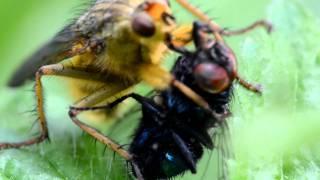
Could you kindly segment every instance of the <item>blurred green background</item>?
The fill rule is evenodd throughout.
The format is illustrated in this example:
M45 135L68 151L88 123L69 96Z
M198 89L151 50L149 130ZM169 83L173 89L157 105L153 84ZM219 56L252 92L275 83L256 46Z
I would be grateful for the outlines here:
M243 27L258 19L268 19L275 25L275 31L270 37L261 29L242 36L226 38L238 57L240 74L250 81L261 83L264 87L264 94L259 97L237 86L232 103L233 117L229 118L235 159L229 161L230 179L320 179L320 152L319 139L320 119L319 115L320 109L320 42L320 2L316 0L240 0L236 1L230 0L219 1L205 0L194 0L190 2L206 12L222 26L232 29ZM46 110L48 118L51 142L17 150L10 150L0 151L0 179L125 179L129 178L124 161L107 150L104 154L103 147L100 143L95 144L91 138L85 135L81 135L81 131L71 123L67 114L68 107L72 102L59 78L43 78L46 91ZM0 50L1 54L0 69L0 142L7 141L17 141L26 139L38 132L38 127L31 128L35 117L25 112L34 108L35 100L32 90L32 82L18 89L8 89L5 85L9 77L21 62L51 37L74 17L85 9L87 1L83 0L53 0L49 1L35 0L22 1L18 0L1 0L0 5ZM187 174L176 179L200 179L211 180L217 178L217 154L208 151L200 163L197 175ZM127 143L138 119L140 113L133 113L110 135L123 144ZM173 8L175 16L182 23L189 22L193 20L189 14L174 4ZM107 126L105 134L111 134Z

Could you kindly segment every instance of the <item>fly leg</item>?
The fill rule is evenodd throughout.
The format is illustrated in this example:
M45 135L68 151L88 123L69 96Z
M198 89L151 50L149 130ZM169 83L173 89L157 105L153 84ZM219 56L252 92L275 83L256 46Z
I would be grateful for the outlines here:
M194 22L193 25L193 37L195 45L197 49L202 48L207 44L206 38L204 33L208 33L211 31L206 24L200 23L202 22ZM247 81L244 79L236 72L235 78L236 78L240 85L242 85L242 86L250 91L261 94L262 93L262 89L261 85L252 84ZM244 33L245 33L251 30L261 23L263 24L263 22L257 22L259 23L255 23L247 28L238 31ZM226 48L231 50L228 51L232 52L232 50L225 44L226 45L222 45Z
M185 160L185 163L186 161L188 167L193 174L197 173L196 172L196 163L193 157L193 155L190 151L183 139L177 134L173 131L171 131L171 134L172 138L177 146L181 154Z
M273 31L272 30L272 24L264 20L260 20L255 22L251 25L246 28L240 29L241 30L230 31L224 30L215 22L208 17L208 16L198 9L190 4L187 0L174 0L180 5L191 13L205 23L208 23L210 27L213 31L214 36L215 36L217 41L223 42L221 35L230 36L243 34L252 30L258 27L262 27L266 29L269 32Z
M210 19L210 18L197 8L193 6L186 0L175 0L175 1L188 11L205 23L208 23L210 27L213 31L213 33L217 41L223 42L223 38L222 38L220 33L221 29L219 25L215 22Z
M99 95L94 94L85 98L74 106L70 107L69 115L74 123L89 134L101 142L107 145L112 150L117 153L129 162L130 162L135 172L135 174L139 180L144 180L140 170L138 166L133 159L133 155L129 152L123 149L120 145L116 143L111 139L97 130L81 122L77 117L77 115L84 111L92 111L112 108L125 100L129 98L133 98L144 107L151 113L161 117L165 115L158 109L155 103L150 99L134 93L131 93L118 98L114 101L101 106L86 106L86 104L93 104L89 102L93 99L99 98ZM80 107L79 104L83 104Z
M193 40L195 41L196 48L199 44L204 44L200 42L197 42L197 40L203 40L207 38L201 38L195 39L195 34L196 32L199 37L200 33L204 34L200 36L205 36L204 32L205 33L213 33L218 41L222 42L222 38L221 35L224 36L230 36L241 35L250 32L255 29L261 27L265 29L268 33L272 33L273 28L271 23L265 20L259 20L253 23L246 27L236 30L231 30L221 29L214 21L210 20L209 24L205 24L198 22L197 21L193 23L193 27L192 25L185 25L181 26L176 29L170 34L168 34L166 39L166 43L169 49L170 49L181 54L185 54L190 52L184 47L184 46ZM200 12L196 13L197 14L202 12L197 9L195 10Z
M262 86L259 84L252 84L248 82L244 79L239 76L236 77L236 78L241 86L242 86L248 90L251 91L255 93L262 94L262 90L263 90Z
M87 106L83 106L86 104L84 103L79 107L80 102L75 105L70 107L70 110L73 110L81 112L84 111L92 111L104 109L110 109L114 107L119 104L125 100L129 98L133 98L134 99L141 104L144 105L146 100L148 99L144 97L135 93L132 93L128 94L118 98L114 101L106 104L107 105L97 106L91 106L93 107ZM87 97L84 99L80 101L87 101L85 102L91 101L92 97ZM102 91L104 91L103 89Z
M90 105L95 104L95 100L103 98L104 94L108 93L108 89L103 88L84 98L69 109L69 115L72 121L79 127L87 133L101 142L116 153L132 164L134 170L136 175L139 180L143 180L142 174L141 174L140 170L137 165L133 160L133 156L131 153L126 150L122 148L122 146L117 143L112 139L105 135L101 132L98 130L80 121L77 116L82 112L85 111L89 111L102 109L111 108L115 106L120 103L126 99L130 97L135 97L133 98L138 99L138 101L143 103L144 99L143 100L141 96L134 94L125 95L121 97L120 97L113 102L109 103L108 105L102 106L90 107ZM106 100L109 102L111 101Z
M140 72L140 76L143 80L145 82L160 90L163 89L169 88L170 84L178 89L185 95L197 104L203 108L209 110L210 108L208 103L199 95L191 89L179 81L174 78L169 72L162 68L155 65L151 65L147 64L148 65L141 65L138 67L142 69L137 72Z
M228 36L241 35L249 32L257 28L261 27L265 29L269 33L271 33L273 29L273 27L271 23L265 20L258 20L248 26L241 29L235 30L220 30L220 34L225 35L223 36Z
M221 120L225 117L223 117L217 113L212 110L207 102L198 94L190 88L178 80L173 77L170 73L162 68L157 66L153 66L148 64L149 65L140 65L139 68L142 68L137 72L140 72L140 76L143 81L149 84L158 89L165 89L169 87L170 85L176 88L187 97L191 100L209 113L215 118L218 120Z
M128 152L126 150L122 149L120 145L116 143L111 139L104 135L98 130L80 121L77 116L82 112L89 109L88 107L93 104L95 104L96 99L100 99L105 95L103 94L108 92L108 89L103 88L86 97L77 103L72 107L71 107L69 111L69 115L72 121L83 130L101 142L121 156L125 159L129 161L132 159L132 155Z
M0 149L14 148L18 148L35 144L39 143L49 138L48 134L48 130L45 113L44 112L43 86L42 85L41 78L44 76L60 76L71 77L80 79L84 79L98 81L103 82L100 77L96 74L88 72L81 68L73 67L71 59L60 63L51 65L43 66L36 72L35 79L35 93L37 101L37 105L36 109L38 113L38 119L40 126L40 135L36 137L32 138L28 140L16 143L0 143Z
M110 103L104 104L106 105L96 106L90 106L92 107L86 106L88 107L83 106L79 107L80 106L72 106L71 105L70 110L76 111L79 113L83 111L92 111L104 109L109 109L114 107L119 104L125 100L129 98L133 98L134 99L140 104L144 107L145 107L149 108L147 109L153 112L152 113L156 114L159 116L164 116L158 109L156 104L150 99L135 93L131 93L129 94L121 96L123 97L118 98L114 101Z

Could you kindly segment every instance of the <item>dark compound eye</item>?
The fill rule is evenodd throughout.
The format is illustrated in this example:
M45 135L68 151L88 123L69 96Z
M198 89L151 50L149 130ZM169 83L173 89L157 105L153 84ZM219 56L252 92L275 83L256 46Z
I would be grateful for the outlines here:
M200 87L207 91L211 93L217 93L221 92L227 88L231 83L228 74L224 68L216 64L210 63L202 63L198 65L197 65L194 71L194 73L196 81Z
M133 17L131 24L133 31L139 35L145 37L150 37L154 35L156 30L155 25L152 18L146 13L145 12L141 12L137 14Z

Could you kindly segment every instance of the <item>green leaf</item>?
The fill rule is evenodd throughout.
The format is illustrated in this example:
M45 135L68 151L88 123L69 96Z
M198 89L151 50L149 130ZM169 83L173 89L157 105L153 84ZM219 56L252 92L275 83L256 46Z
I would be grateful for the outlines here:
M320 179L319 149L320 145L319 140L320 118L319 114L320 90L320 67L318 63L320 32L318 19L300 1L274 0L268 8L268 18L274 25L274 32L271 37L263 35L245 39L240 56L240 70L245 76L263 84L265 90L262 98L251 97L242 90L237 91L235 103L233 107L234 119L233 130L236 161L233 165L232 179Z

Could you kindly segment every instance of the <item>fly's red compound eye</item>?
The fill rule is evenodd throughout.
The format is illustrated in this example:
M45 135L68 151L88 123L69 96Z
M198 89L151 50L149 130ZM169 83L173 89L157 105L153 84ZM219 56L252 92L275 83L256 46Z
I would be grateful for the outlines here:
M200 87L207 91L211 93L218 93L226 89L230 84L231 83L228 74L224 68L216 64L210 63L202 63L198 65L197 65L194 71L194 73L196 81Z
M131 24L133 31L139 35L145 37L149 37L153 36L156 30L155 24L154 24L153 20L148 13L144 12L141 12L137 14L133 17Z
M134 32L141 36L146 37L150 37L154 35L156 31L156 27L155 22L163 20L167 25L170 25L173 21L174 23L174 18L168 14L167 9L168 11L168 6L165 2L163 3L159 2L147 1L141 5L138 12L135 14L131 22L131 26Z

